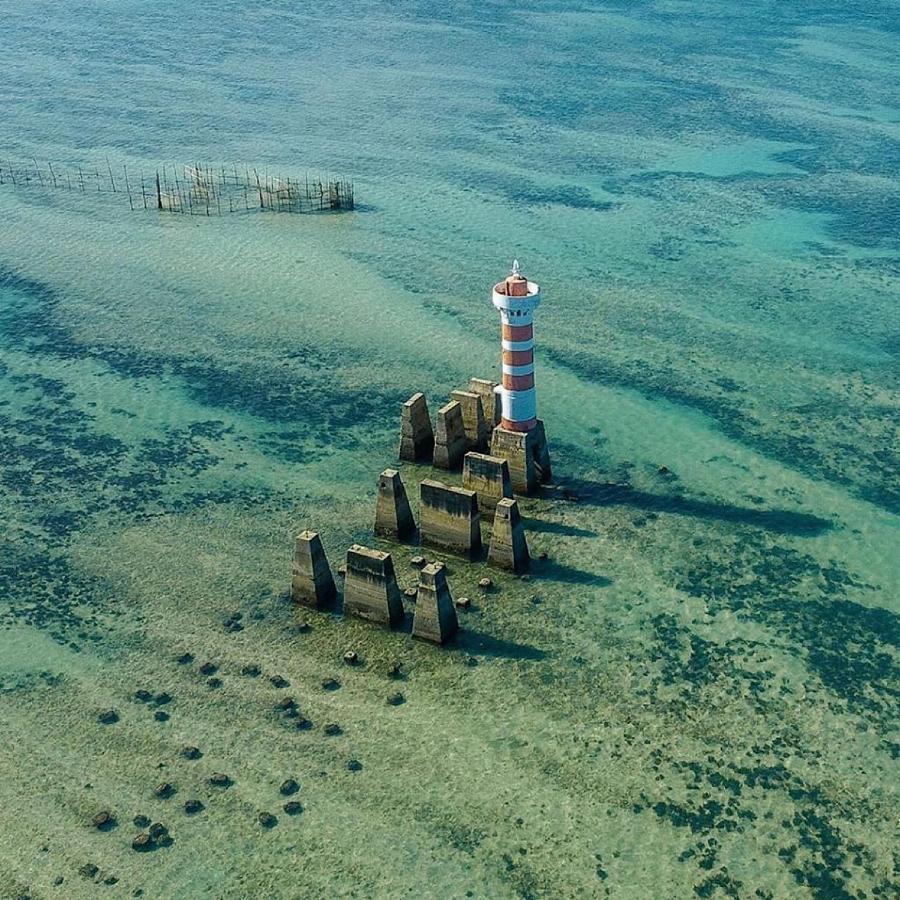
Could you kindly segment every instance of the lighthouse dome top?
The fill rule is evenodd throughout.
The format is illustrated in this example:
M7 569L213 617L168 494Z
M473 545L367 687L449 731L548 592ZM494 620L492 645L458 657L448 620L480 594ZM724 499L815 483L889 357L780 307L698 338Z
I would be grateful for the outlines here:
M499 309L508 308L512 306L526 306L532 309L540 303L540 288L538 284L527 279L521 272L517 258L513 263L510 273L505 279L494 285L492 299L493 305Z

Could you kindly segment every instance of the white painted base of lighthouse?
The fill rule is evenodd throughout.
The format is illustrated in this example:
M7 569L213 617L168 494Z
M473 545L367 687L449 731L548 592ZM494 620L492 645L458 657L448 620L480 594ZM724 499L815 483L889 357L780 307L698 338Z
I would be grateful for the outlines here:
M541 483L546 483L550 481L552 474L549 449L542 420L538 419L535 426L531 430L522 432L509 430L497 425L492 432L491 456L507 459L513 491L524 495L533 493Z

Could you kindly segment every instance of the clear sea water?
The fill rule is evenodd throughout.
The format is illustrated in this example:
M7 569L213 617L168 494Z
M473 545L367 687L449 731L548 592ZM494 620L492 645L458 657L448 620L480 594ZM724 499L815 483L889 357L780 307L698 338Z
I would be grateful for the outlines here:
M0 7L0 157L138 170L198 161L346 175L356 182L357 212L330 216L247 214L199 219L130 210L122 197L0 186L0 897L868 898L897 896L898 708L900 233L900 11L895 3L646 2L338 3L6 0ZM293 534L318 529L335 568L349 542L370 543L377 473L396 461L399 402L424 389L433 408L471 376L497 377L498 325L488 292L516 256L545 292L536 327L539 404L562 490L522 502L533 554L546 553L529 582L495 574L496 588L482 597L483 566L450 561L452 591L475 599L455 648L441 650L320 612L302 632L286 597ZM168 825L175 843L144 855L130 849L139 813ZM289 694L315 726L304 732L272 707ZM297 779L303 814L286 816L278 785ZM404 588L413 582L408 548L393 549ZM162 705L134 701L138 688L172 696ZM106 808L119 824L104 834L90 824ZM217 793L205 781L219 770L235 784ZM402 467L411 491L427 468ZM178 789L168 801L153 796L161 780ZM357 649L363 665L343 666L345 650ZM199 761L180 756L184 743L203 750ZM274 829L259 826L260 810L278 816ZM194 797L206 808L192 817L182 807ZM239 610L243 631L222 627ZM215 663L219 687L199 667Z

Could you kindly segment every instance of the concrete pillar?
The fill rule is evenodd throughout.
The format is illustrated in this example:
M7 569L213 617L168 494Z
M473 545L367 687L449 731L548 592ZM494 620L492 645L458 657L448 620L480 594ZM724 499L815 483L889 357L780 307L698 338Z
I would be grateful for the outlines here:
M451 392L451 400L460 403L467 450L478 451L486 450L490 439L490 433L484 415L481 397L477 393L461 390Z
M503 498L497 504L488 556L489 562L518 574L529 569L530 559L524 530L516 499Z
M379 477L374 530L376 535L403 539L415 534L416 527L404 485L397 470L388 468Z
M353 544L347 552L344 586L344 613L393 628L399 627L403 623L404 613L400 591L396 578L391 554Z
M431 564L424 567L420 572L412 631L413 636L440 644L446 643L458 630L458 620L446 577L446 568L441 564Z
M493 428L500 423L501 413L501 404L497 395L498 384L488 379L473 378L469 380L468 388L469 392L477 393L481 398L484 417L489 430Z
M475 491L449 486L431 479L425 479L420 484L420 537L423 544L473 558L479 558L482 549L481 530L477 497Z
M512 431L499 426L492 432L491 455L507 459L513 488L517 493L528 494L533 493L542 482L548 482L551 477L550 456L542 420L536 420L536 425L530 431Z
M433 462L434 466L450 470L457 469L461 466L466 447L466 440L462 417L461 405L456 401L451 401L438 410L434 440L434 453Z
M334 601L336 594L335 584L320 537L317 532L306 530L297 535L293 556L291 595L294 602L310 606L321 606L329 604Z
M419 391L403 404L401 411L401 436L399 452L400 459L412 462L418 462L427 461L431 456L434 445L434 437L425 395Z
M504 497L512 498L513 494L508 464L505 459L480 453L469 452L464 458L463 475L463 488L476 491L481 517L492 520L497 502Z

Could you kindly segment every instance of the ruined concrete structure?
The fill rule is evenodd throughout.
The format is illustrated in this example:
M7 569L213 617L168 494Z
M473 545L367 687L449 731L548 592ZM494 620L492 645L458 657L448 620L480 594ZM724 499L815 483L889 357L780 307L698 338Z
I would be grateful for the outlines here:
M292 576L291 595L294 602L310 606L323 606L332 603L336 596L336 587L319 534L313 531L306 530L297 535L292 562Z
M519 511L517 499L502 498L496 506L493 527L488 556L488 560L494 564L517 573L525 572L531 563L523 525Z
M490 439L490 433L484 416L482 400L478 393L461 390L451 391L451 400L460 403L467 450L476 451L486 450Z
M379 478L374 531L377 535L396 538L401 540L415 534L416 526L409 503L405 487L397 470L389 468L382 472Z
M514 490L530 494L540 483L549 481L551 476L550 457L543 425L537 417L533 349L533 315L541 300L539 285L526 279L519 271L518 262L514 261L511 274L492 288L492 303L501 316L502 384L497 390L501 408L500 424L494 429L490 454L508 459Z
M464 457L463 476L463 487L476 492L481 518L493 519L494 511L498 501L504 497L512 498L513 494L508 464L506 459L480 453L470 452Z
M451 639L458 630L458 620L446 576L446 569L441 563L426 565L420 572L412 631L413 636L441 644Z
M482 548L481 531L477 496L474 491L450 486L431 479L425 479L420 484L420 535L422 543L474 559L480 556Z
M489 431L500 423L500 402L496 392L499 385L491 380L472 377L469 382L468 390L479 395L481 399L484 418Z
M352 615L393 628L400 626L404 618L403 605L391 554L354 544L347 551L344 590L344 611L346 615Z
M466 451L466 439L462 415L462 409L458 401L450 401L438 410L434 440L433 463L435 467L451 470L459 469Z
M419 391L403 404L401 412L401 438L399 452L400 459L412 462L422 462L430 459L434 448L434 435L425 395Z
M509 466L511 480L514 491L523 494L533 493L541 483L549 481L551 474L550 456L542 421L536 420L535 426L527 431L511 431L499 426L493 430L490 455L506 459Z

